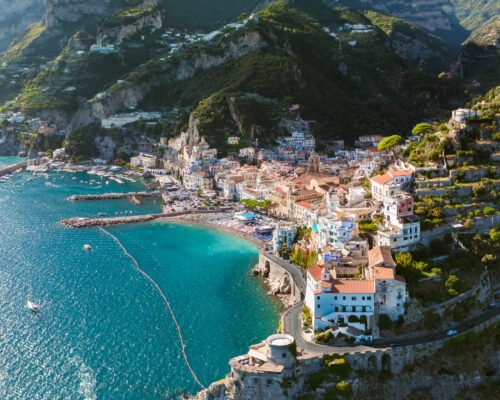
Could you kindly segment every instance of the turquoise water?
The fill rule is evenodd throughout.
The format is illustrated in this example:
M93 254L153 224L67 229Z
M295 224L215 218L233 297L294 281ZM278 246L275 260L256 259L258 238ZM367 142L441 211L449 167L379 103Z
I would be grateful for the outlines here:
M192 393L199 390L184 362L175 326L158 293L134 268L131 261L111 238L96 229L79 230L62 227L57 221L70 216L91 216L101 212L111 214L126 210L142 213L157 212L161 207L153 201L136 207L126 201L92 202L68 202L64 199L72 194L123 191L142 189L141 183L111 184L100 188L89 183L93 176L50 173L48 179L21 173L0 185L0 399L169 399L186 390ZM277 305L269 300L259 282L249 275L249 269L257 261L257 251L251 244L226 234L194 226L161 222L113 227L108 230L116 235L145 271L157 281L168 298L181 327L191 365L205 386L229 372L228 359L246 351L249 345L263 339L276 329L278 314ZM28 298L42 305L41 318L35 318L24 306ZM86 242L94 248L90 253L81 249Z
M26 160L25 159L20 157L6 156L0 156L0 166L2 166L16 163L22 161Z

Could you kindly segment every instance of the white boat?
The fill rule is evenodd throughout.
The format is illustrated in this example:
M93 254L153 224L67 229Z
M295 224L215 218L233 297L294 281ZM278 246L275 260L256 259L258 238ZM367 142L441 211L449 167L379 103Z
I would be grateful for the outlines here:
M89 244L85 244L83 247L84 250L88 251L92 250L92 248Z
M34 303L29 300L28 300L26 304L26 307L32 311L34 312L38 312L40 311L40 307L39 305Z

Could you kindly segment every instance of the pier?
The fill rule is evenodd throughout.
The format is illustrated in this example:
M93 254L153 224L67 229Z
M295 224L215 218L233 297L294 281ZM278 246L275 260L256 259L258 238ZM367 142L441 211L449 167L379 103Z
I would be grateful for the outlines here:
M0 167L0 177L5 175L10 174L21 168L23 168L27 167L27 161L23 161L18 163L9 165L2 167Z
M80 195L73 195L67 198L68 201L79 201L102 200L106 200L129 199L134 203L138 204L140 198L157 197L162 195L160 191L154 191L150 192L140 192L118 193L92 194Z
M88 218L76 217L62 220L61 223L66 226L75 228L102 227L113 225L117 225L126 224L147 222L163 218L171 218L195 214L225 213L227 210L190 210L186 211L182 211L173 213L167 213L151 214L128 216L123 216L99 218Z

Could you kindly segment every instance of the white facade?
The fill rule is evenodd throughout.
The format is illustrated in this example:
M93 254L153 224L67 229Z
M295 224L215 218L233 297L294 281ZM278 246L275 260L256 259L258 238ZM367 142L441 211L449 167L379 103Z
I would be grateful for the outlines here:
M279 224L273 232L273 252L277 252L282 248L284 243L286 243L289 250L292 246L297 233L297 229L295 225L289 225Z

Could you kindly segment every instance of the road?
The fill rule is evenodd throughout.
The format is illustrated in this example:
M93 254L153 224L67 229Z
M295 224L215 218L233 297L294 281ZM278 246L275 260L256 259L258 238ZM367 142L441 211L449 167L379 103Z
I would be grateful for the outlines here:
M378 340L371 342L369 346L362 345L347 347L349 346L341 347L329 346L313 343L306 340L303 335L301 319L302 302L296 304L284 313L284 317L283 330L294 337L298 348L306 350L308 352L318 354L330 354L335 353L340 354L373 350L384 348L428 343L448 337L446 332L451 329L457 330L459 334L463 333L480 324L500 314L500 307L487 310L475 317L439 332L422 334L417 336Z
M268 252L264 252L265 256L277 264L281 266L288 272L289 272L293 280L298 287L300 289L301 293L305 293L306 289L306 283L305 274L303 270L299 267Z

